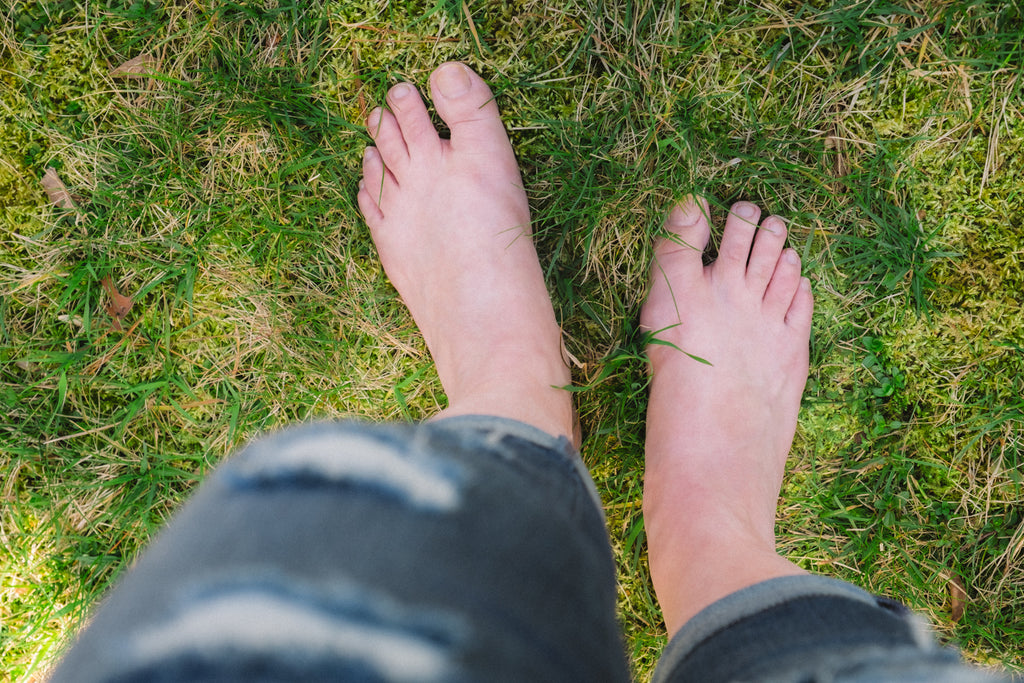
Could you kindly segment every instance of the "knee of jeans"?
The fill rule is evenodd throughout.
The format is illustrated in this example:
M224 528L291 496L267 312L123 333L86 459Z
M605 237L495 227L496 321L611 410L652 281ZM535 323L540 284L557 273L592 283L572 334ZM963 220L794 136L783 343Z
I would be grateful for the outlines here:
M226 466L224 476L234 490L272 490L314 488L339 488L371 493L425 512L445 513L459 509L465 474L457 463L424 449L413 433L406 433L400 438L387 431L356 423L311 425L286 431L252 443Z
M184 660L200 670L223 670L226 663L243 671L254 667L279 671L356 670L368 673L370 680L409 681L458 679L456 654L466 630L460 619L451 614L399 605L385 595L361 586L333 587L329 596L319 589L272 581L231 582L207 587L183 599L175 611L132 635L124 651L129 669L154 671Z

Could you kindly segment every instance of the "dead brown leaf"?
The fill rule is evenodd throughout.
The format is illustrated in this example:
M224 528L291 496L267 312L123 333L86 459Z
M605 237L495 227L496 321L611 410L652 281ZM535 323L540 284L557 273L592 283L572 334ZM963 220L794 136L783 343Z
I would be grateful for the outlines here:
M265 37L266 47L267 49L272 50L278 46L282 39L282 34L280 30L277 26L271 26L267 32Z
M47 195L50 202L59 208L70 209L74 209L75 205L65 186L58 175L55 169L48 167L40 182Z
M360 75L360 54L357 47L352 53L353 70L355 75L354 86L356 90L357 100L357 104L360 115L360 123L365 123L368 115L368 110L366 100L363 91L363 84Z
M154 56L147 53L135 57L110 70L109 75L115 78L139 79L151 77L157 70L158 61Z
M951 621L958 622L964 615L967 598L967 594L961 578L957 575L951 572L947 572L946 576L948 583L948 589L950 597Z
M123 295L118 291L111 278L108 276L101 279L101 284L108 296L108 300L105 304L105 310L111 317L114 329L119 331L123 329L121 323L127 315L134 303L132 298Z

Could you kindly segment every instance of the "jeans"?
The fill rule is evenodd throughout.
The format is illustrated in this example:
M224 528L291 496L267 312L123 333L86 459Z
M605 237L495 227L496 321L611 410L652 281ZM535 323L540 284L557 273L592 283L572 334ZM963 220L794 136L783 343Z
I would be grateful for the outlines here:
M616 617L615 567L598 495L582 463L569 444L515 421L474 415L418 424L318 423L289 429L254 442L214 472L110 593L58 667L52 681L99 681L629 681L629 673ZM937 647L906 608L832 579L808 576L777 579L752 586L711 605L688 623L669 644L654 676L657 681L777 680L781 681L988 680L981 671L964 667L953 652Z

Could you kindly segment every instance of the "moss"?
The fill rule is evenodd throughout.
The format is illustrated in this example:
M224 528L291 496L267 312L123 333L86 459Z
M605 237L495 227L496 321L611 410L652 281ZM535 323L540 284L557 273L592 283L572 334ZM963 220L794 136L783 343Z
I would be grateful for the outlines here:
M1009 571L1020 517L1021 367L1021 143L1014 51L1019 49L1019 11L1005 3L953 2L928 13L857 1L782 2L770 7L714 3L546 3L540 0L477 2L463 2L191 3L130 1L89 4L18 2L9 16L15 37L0 54L0 226L5 234L0 309L0 399L5 407L3 464L35 522L34 534L53 543L52 584L19 599L18 645L0 655L17 676L41 649L26 634L33 623L55 639L48 601L74 613L123 565L204 471L242 439L271 425L320 415L419 418L446 401L411 320L385 279L352 199L365 137L359 118L401 77L423 85L436 62L453 57L476 65L498 92L535 212L540 252L577 367L587 460L604 495L623 580L620 606L641 681L666 642L647 574L639 507L646 380L635 316L646 287L648 246L671 199L696 188L724 204L746 197L790 218L790 242L801 249L817 295L813 368L782 506L781 540L803 565L886 590L943 617L941 571L953 567L971 587L976 601L955 629L976 659L994 648L1011 660L1020 640L1011 627L1022 583ZM110 330L98 281L108 275L136 299L129 333ZM81 202L74 214L49 208L37 181L46 165L56 166ZM112 83L106 69L144 51L161 55L161 79ZM70 501L90 514L81 535L59 519ZM6 573L28 576L6 547L0 555Z

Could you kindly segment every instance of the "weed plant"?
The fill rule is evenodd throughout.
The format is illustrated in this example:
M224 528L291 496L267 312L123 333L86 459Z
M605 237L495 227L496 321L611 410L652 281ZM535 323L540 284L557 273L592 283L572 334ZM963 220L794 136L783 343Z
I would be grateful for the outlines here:
M1024 375L1024 181L1024 25L1020 3L967 0L766 2L422 0L227 1L15 0L0 9L0 509L0 668L11 681L41 677L97 598L204 476L237 445L268 429L319 418L420 419L444 406L444 398L420 337L380 267L353 199L366 137L362 117L399 78L424 86L429 71L446 58L467 61L494 87L523 170L547 278L573 359L585 455L603 496L620 571L620 613L637 679L648 679L666 639L647 573L640 504L647 380L637 314L646 289L649 249L669 202L691 191L710 196L716 221L731 202L748 198L785 217L817 296L811 373L777 524L781 549L802 566L899 599L930 617L941 636L980 664L1023 665L1024 474L1021 470ZM40 183L49 167L63 180L74 208L51 204ZM110 70L145 54L142 73L125 79Z

